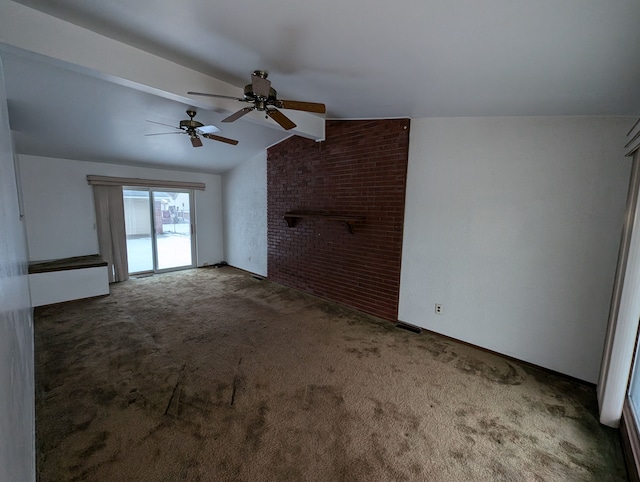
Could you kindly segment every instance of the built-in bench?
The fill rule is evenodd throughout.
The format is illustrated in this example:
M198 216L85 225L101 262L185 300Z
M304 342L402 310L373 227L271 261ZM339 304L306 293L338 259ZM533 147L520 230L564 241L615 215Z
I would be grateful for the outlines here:
M80 256L53 260L30 262L29 267L29 281L33 307L109 294L108 271L108 263L97 255Z

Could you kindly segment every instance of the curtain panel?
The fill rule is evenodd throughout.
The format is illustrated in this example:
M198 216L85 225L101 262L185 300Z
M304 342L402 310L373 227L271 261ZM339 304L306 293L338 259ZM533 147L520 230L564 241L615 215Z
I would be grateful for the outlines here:
M94 185L93 189L96 214L96 223L100 255L108 262L109 283L123 281L129 279L125 228L124 205L122 190L122 186L114 185Z

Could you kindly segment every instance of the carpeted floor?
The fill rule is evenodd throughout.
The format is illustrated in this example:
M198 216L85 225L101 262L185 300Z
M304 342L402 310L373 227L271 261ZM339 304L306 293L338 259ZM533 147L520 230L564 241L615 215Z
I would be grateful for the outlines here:
M627 480L617 432L597 423L595 389L425 332L417 336L385 322L229 268L204 268L131 280L111 286L111 296L36 309L36 370L37 468L40 481L495 481L610 481Z

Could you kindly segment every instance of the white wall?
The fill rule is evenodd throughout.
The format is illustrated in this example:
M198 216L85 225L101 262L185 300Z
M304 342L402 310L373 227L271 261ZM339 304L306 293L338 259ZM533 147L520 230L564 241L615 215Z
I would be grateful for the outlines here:
M34 401L35 390L34 375L33 322L27 274L28 258L24 226L20 218L13 160L13 156L2 67L0 62L0 278L0 481L35 481L35 424Z
M231 265L263 276L267 276L267 187L266 150L241 164L224 174L222 183L223 187L224 222L225 243L225 259Z
M615 117L531 117L527 118L461 118L412 120L409 158L399 313L399 319L446 335L591 382L597 380L607 322L631 164L623 155L624 136L634 119ZM443 315L434 314L434 303L443 304Z
M98 247L92 189L85 178L88 174L149 179L204 182L207 189L195 193L196 210L197 262L199 266L216 263L223 259L222 208L221 177L217 175L184 172L109 164L20 155L20 175L23 195L30 260L45 260L98 253Z

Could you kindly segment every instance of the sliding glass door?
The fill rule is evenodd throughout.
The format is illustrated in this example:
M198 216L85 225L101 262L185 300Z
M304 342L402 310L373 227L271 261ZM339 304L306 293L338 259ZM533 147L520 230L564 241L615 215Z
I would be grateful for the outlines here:
M125 214L125 225L129 273L134 274L191 268L195 266L195 240L193 234L193 191L165 191L157 189L124 187L123 191Z

